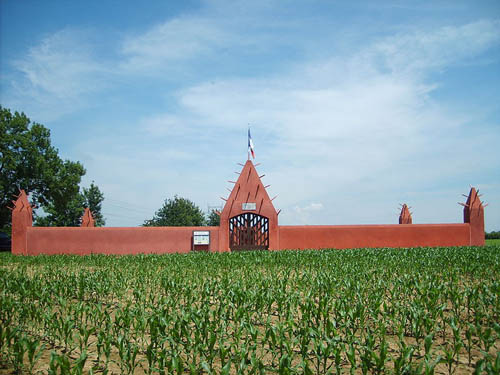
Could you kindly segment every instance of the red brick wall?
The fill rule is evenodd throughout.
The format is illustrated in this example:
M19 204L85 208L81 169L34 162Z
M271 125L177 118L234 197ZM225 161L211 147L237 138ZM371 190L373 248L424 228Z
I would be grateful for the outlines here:
M324 226L279 226L279 249L308 249L337 248L394 247L447 246L471 246L470 229L470 224L396 224L394 225L358 225Z
M27 255L50 254L71 254L84 255L93 253L106 254L168 253L186 253L190 251L192 246L192 230L210 231L210 251L218 251L218 227L137 227L123 228L103 227L99 228L89 227L62 227L58 228L36 227L27 227Z

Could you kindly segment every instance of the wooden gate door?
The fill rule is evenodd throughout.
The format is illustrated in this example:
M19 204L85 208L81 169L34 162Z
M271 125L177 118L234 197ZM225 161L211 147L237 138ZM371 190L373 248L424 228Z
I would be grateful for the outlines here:
M269 219L254 213L244 213L234 217L229 220L230 249L233 251L246 250L267 250L269 247Z

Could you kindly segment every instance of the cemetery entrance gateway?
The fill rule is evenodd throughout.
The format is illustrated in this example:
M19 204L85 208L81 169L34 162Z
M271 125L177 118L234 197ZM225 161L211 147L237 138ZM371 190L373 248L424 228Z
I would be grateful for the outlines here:
M269 247L269 219L254 213L244 213L229 219L229 237L230 248L232 251L245 250L267 250Z

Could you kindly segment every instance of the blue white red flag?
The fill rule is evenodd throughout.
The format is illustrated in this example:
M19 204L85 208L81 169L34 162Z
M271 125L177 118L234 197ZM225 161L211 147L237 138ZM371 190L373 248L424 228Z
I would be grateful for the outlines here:
M250 131L250 128L248 128L248 153L252 155L253 159L255 159L254 147Z

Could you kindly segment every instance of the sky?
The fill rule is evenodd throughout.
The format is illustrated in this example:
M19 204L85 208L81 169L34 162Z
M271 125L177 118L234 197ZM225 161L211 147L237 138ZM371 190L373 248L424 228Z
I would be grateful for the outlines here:
M0 104L50 128L52 142L63 158L81 162L87 170L81 185L87 188L93 180L105 196L102 210L108 226L137 226L153 216L166 199L176 195L190 199L204 210L222 205L236 175L247 158L247 130L250 125L259 170L277 209L281 209L279 224L397 224L400 204L407 203L412 209L414 223L450 223L463 221L462 203L473 185L484 195L486 231L500 230L500 1L274 1L131 1L1 0L0 5Z

